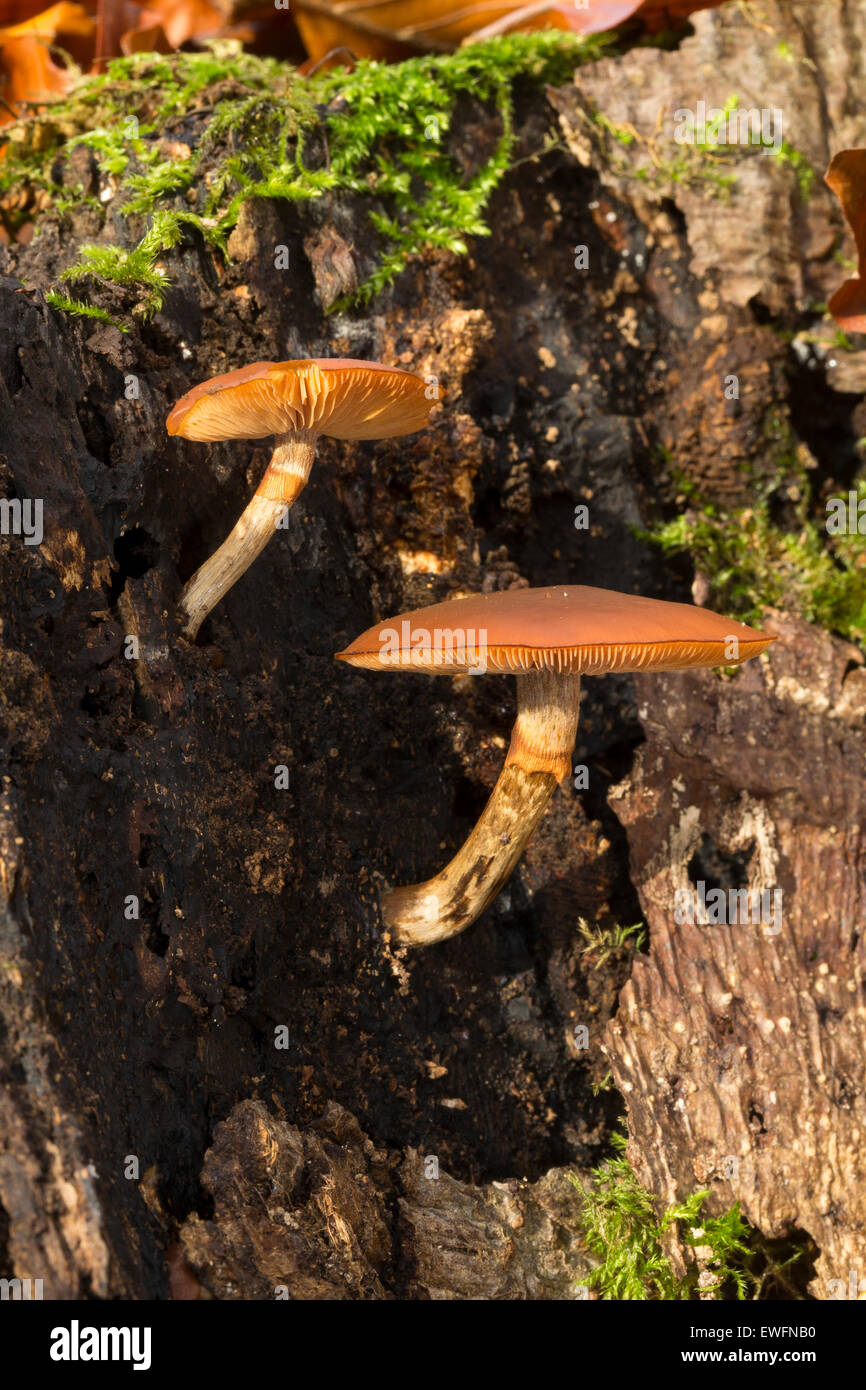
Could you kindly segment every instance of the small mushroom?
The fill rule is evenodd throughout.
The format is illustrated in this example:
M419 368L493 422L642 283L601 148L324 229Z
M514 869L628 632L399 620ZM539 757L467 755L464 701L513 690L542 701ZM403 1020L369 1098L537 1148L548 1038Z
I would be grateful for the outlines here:
M180 599L187 637L194 638L206 616L259 555L308 480L319 434L343 440L387 439L419 431L427 422L431 406L424 379L406 371L367 361L334 358L291 361L279 363L261 362L215 377L195 387L177 402L166 421L169 434L201 442L275 437L272 457L256 492L227 539L187 582Z
M518 589L460 598L416 610L371 627L337 657L362 669L441 674L508 672L517 676L517 713L505 765L478 823L451 862L434 879L388 892L383 899L383 919L396 941L417 946L444 940L466 929L490 904L507 881L558 784L569 772L578 721L581 675L737 664L759 654L776 638L702 608L590 587L571 586L540 589Z

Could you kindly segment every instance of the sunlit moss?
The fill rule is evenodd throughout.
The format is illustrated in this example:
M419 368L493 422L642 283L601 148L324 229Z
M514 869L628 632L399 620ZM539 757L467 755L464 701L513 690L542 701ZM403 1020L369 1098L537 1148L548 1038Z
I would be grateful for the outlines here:
M47 302L54 308L67 313L100 321L118 328L123 332L129 331L108 313L99 307L65 295L57 291L49 291L46 296Z
M755 499L750 505L726 510L705 501L691 488L686 509L672 520L641 534L668 554L687 553L709 581L713 603L750 623L759 623L766 608L786 609L860 644L866 646L866 549L863 536L856 532L828 533L826 516L816 515L805 471L779 476L755 488ZM773 504L782 495L791 520L784 526L773 518ZM866 502L866 480L854 487L856 502Z
M749 139L744 141L728 141L726 137L729 118L741 110L739 96L731 95L713 119L707 121L702 135L680 142L666 138L659 131L648 137L629 125L614 122L602 111L593 112L593 124L609 138L609 156L612 167L623 176L637 179L660 193L668 192L675 185L701 187L721 200L726 200L736 184L743 161L758 154L767 154L793 170L801 198L807 199L815 182L815 172L804 154L782 138L777 146L760 132L749 129ZM616 150L616 145L640 150L641 161L623 159Z
M76 192L57 183L63 158L82 145L91 150L103 187L114 188L124 215L148 217L151 225L133 249L88 245L62 278L77 281L87 278L141 289L137 312L146 317L160 309L170 282L157 260L195 229L223 255L243 203L255 197L307 202L337 191L376 201L369 214L378 256L375 268L351 299L363 304L394 281L411 256L433 247L465 254L468 238L489 234L485 213L491 194L509 169L515 142L512 117L516 84L565 81L577 63L596 57L606 42L550 31L504 36L449 53L390 65L364 59L351 70L337 69L302 79L291 66L244 53L238 45L222 41L203 53L134 56L113 61L103 75L89 78L42 114L11 129L8 154L0 175L0 196L18 183L45 188L65 211L76 208ZM460 101L482 102L499 116L497 146L474 172L466 174L455 158L447 139ZM205 114L204 126L186 122ZM185 195L196 198L195 213Z
M664 1301L781 1298L800 1298L798 1282L811 1272L808 1265L814 1253L803 1243L767 1240L744 1220L737 1203L719 1217L706 1214L703 1210L711 1190L701 1190L657 1214L658 1204L651 1193L641 1186L626 1157L626 1137L616 1132L611 1138L616 1153L595 1169L586 1185L571 1177L582 1198L581 1221L587 1251L599 1261L585 1282L605 1301ZM698 1258L682 1277L676 1274L665 1251L666 1237L673 1228L681 1245L695 1249Z

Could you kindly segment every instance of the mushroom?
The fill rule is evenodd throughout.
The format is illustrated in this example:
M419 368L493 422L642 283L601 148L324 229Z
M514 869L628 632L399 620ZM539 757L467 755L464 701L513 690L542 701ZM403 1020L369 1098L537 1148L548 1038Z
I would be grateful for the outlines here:
M413 433L427 424L431 403L424 380L410 372L367 361L336 358L257 363L207 380L182 396L165 421L170 435L203 442L276 436L271 459L256 492L227 539L187 582L179 602L186 619L183 631L192 640L207 615L259 555L308 480L319 434L345 440L384 439Z
M581 675L737 664L757 655L777 638L701 608L585 586L572 586L476 594L415 610L369 628L337 657L359 668L441 674L507 672L517 676L517 715L505 764L479 821L450 863L431 880L387 892L382 903L383 920L397 942L417 946L447 939L468 927L495 898L511 874L559 782L569 773L578 720Z

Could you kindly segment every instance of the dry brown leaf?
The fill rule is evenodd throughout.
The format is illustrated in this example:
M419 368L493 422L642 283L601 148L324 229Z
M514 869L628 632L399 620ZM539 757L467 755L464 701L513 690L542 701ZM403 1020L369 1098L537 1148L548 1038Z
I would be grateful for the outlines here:
M20 103L34 103L50 95L66 91L74 76L69 70L61 68L52 61L46 41L33 34L10 39L0 38L0 64L4 79L1 95L8 108L0 110L0 124L8 124L16 118L15 113Z
M82 5L62 1L47 10L0 30L0 70L4 108L0 110L0 124L10 123L19 104L36 102L48 96L66 91L74 80L77 73L54 62L51 51L52 44L72 50L75 57L81 59L83 44L86 50L93 41L95 22Z
M584 6L579 7L565 3L527 3L505 6L500 4L497 8L508 11L501 18L492 20L465 37L462 42L476 41L507 32L534 30L547 27L587 34L605 31L623 23L641 8L641 0L588 0Z
M845 332L866 333L866 147L841 151L834 156L825 175L825 181L838 198L854 235L858 257L858 274L845 281L829 300L828 307L834 319Z
M36 16L44 6L44 0L0 0L0 29L5 29L19 24Z
M318 60L337 47L348 47L356 56L395 60L413 53L452 50L460 44L508 32L553 28L587 34L603 32L636 15L647 27L656 30L677 24L693 11L718 5L722 0L587 0L579 5L573 0L295 0L293 11L300 32L312 60Z
M642 4L633 7L639 19L650 30L656 32L668 28L672 29L683 22L693 12L709 8L717 8L725 0L643 0ZM620 8L607 0L590 0L590 7L601 15L602 10ZM616 20L602 27L613 27L622 20ZM584 32L600 32L600 27Z
M219 8L208 0L147 0L141 7L141 25L160 25L171 47L178 48L190 39L198 39L218 36L224 29L224 17Z
M127 56L134 53L153 52L164 54L172 52L172 46L167 37L161 23L154 23L139 26L125 31L120 38L120 48L123 55Z
M60 36L70 36L89 37L93 34L95 26L93 18L82 5L62 0L50 8L30 17L19 23L4 27L0 34L5 39L35 35L53 41Z
M500 33L514 25L517 12L536 11L539 5L527 5L524 0L359 0L296 0L294 15L303 41L312 59L316 61L335 48L345 45L360 57L396 60L413 53L451 50L483 28L495 25ZM579 14L569 5L550 0L543 7L543 15L522 20L535 28L553 25L578 29L575 17Z

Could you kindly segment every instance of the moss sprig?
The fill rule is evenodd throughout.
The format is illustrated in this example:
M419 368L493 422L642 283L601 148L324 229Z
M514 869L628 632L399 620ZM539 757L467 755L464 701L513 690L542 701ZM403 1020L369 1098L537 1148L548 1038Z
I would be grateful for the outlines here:
M866 647L866 555L860 533L828 533L826 519L816 515L807 478L802 474L793 481L774 479L758 491L752 504L727 510L694 496L686 510L672 520L639 534L666 554L691 554L696 567L709 578L714 604L749 623L759 625L766 608L786 609ZM791 511L791 521L783 525L775 518L773 505L781 490ZM866 480L854 486L857 505L866 501Z
M766 1239L743 1219L738 1202L719 1216L706 1215L704 1208L711 1190L703 1189L658 1213L658 1202L639 1182L626 1157L627 1137L616 1132L610 1137L615 1154L598 1165L585 1185L573 1174L569 1177L581 1196L581 1223L587 1251L599 1261L585 1282L604 1300L623 1301L757 1300L764 1298L799 1298L816 1252L807 1241ZM665 1251L665 1239L674 1228L681 1244L696 1251L695 1263L681 1277L675 1272Z

